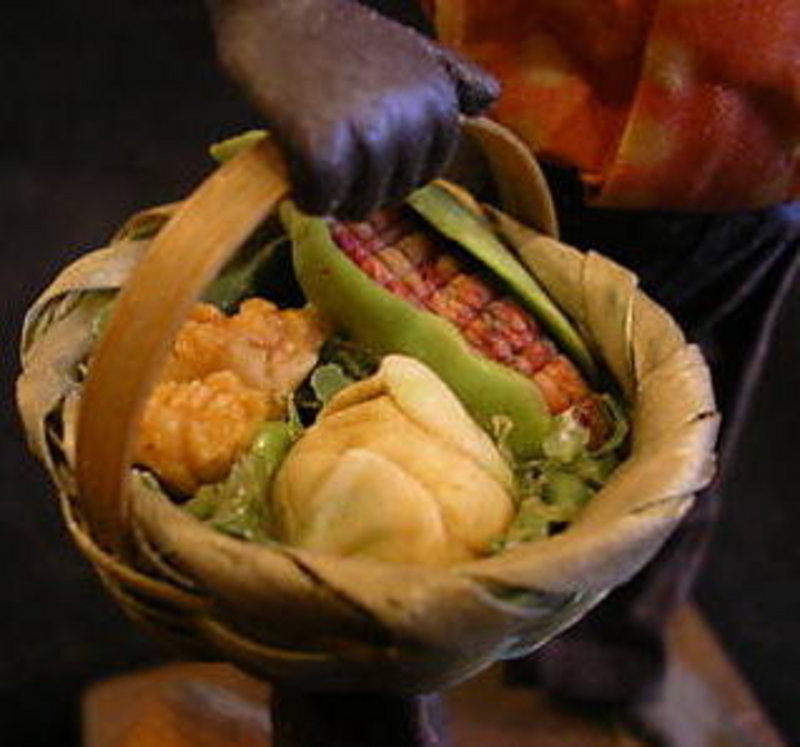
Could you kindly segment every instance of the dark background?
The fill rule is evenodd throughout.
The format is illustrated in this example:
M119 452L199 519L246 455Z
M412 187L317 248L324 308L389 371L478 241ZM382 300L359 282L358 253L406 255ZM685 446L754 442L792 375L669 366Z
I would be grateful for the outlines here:
M12 387L17 368L16 344L24 310L57 270L82 252L103 243L125 217L140 207L177 199L212 168L205 149L209 143L259 122L217 70L200 0L52 1L4 6L1 30L0 212L3 394L0 470L0 742L17 747L67 746L77 737L78 701L82 687L106 676L163 660L164 653L137 632L105 597L88 567L68 543L42 470L25 451L13 405ZM714 626L790 743L800 743L799 698L800 647L794 615L800 611L800 540L800 459L798 455L800 368L800 300L795 292L785 311L726 501L722 519L696 595Z

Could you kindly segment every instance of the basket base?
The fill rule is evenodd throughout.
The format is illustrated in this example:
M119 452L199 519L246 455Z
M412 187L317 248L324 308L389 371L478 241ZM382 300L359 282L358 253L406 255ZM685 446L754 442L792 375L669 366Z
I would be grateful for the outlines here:
M268 686L223 664L176 664L107 681L89 690L84 700L84 747L277 747L272 736ZM647 717L679 747L743 747L754 744L769 747L785 745L720 647L718 642L695 610L688 607L677 615L670 633L670 665L662 697L647 706ZM539 690L503 685L501 668L495 667L442 696L450 740L453 747L532 747L556 747L575 744L584 747L644 747L647 743L628 734L612 720L586 717L555 703Z

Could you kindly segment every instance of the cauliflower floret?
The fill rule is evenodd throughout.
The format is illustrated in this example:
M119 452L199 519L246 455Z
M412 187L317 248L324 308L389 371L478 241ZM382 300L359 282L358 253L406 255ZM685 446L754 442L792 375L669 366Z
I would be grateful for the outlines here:
M197 304L176 339L173 349L162 373L162 380L182 382L201 379L211 373L226 370L233 371L245 385L262 392L270 406L267 418L278 418L284 414L288 396L308 374L316 363L318 352L324 340L324 332L314 311L310 308L281 310L264 299L250 299L241 304L240 312L230 318L209 304Z
M163 382L157 385L146 406L135 450L135 461L153 470L169 486L187 494L193 494L201 484L218 481L226 475L236 458L247 449L267 411L268 406L261 393L244 385L233 372L214 372L201 380L182 382Z

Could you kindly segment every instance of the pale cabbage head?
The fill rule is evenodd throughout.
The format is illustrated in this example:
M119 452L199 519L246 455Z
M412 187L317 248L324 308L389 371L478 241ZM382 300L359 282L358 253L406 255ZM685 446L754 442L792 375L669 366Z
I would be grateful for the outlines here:
M444 565L485 555L511 520L514 510L511 494L513 475L492 440L474 423L456 397L434 372L416 360L395 355L386 357L373 377L349 386L334 397L319 418L290 451L276 479L273 505L277 531L282 541L293 546L345 556L360 555L387 561Z

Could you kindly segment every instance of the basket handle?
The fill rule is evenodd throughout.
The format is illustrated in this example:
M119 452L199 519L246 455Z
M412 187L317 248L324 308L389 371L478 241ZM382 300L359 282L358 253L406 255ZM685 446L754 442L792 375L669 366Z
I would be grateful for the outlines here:
M105 549L125 556L129 546L130 503L129 480L134 442L143 410L173 341L196 299L264 218L290 190L284 161L273 141L269 138L243 151L219 168L193 192L154 240L145 258L140 262L119 295L107 327L93 355L84 387L77 431L76 466L78 506L94 539Z
M462 130L478 144L486 158L499 192L499 204L503 211L523 223L555 238L559 237L559 227L554 201L545 176L532 150L509 129L487 118L462 118Z

